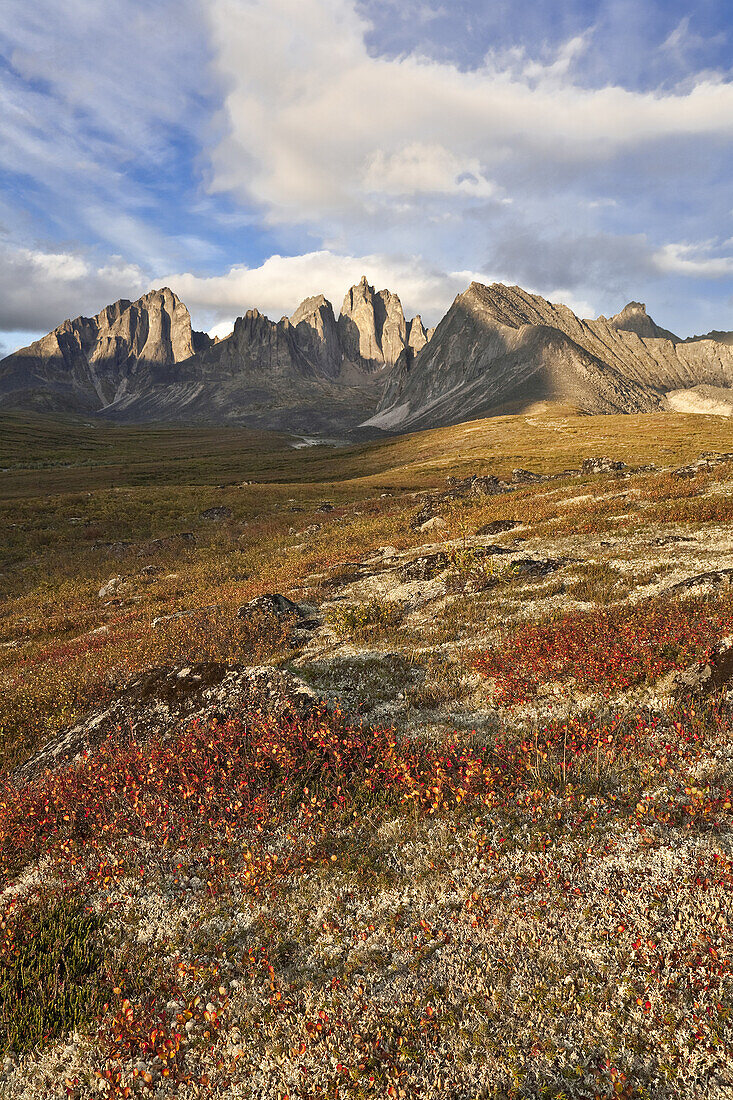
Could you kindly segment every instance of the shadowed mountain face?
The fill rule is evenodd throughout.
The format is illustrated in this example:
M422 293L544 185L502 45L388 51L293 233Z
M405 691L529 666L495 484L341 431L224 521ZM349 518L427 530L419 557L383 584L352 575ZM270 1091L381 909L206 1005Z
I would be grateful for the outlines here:
M612 319L581 320L566 306L556 305L514 286L472 284L454 303L414 362L403 362L388 380L378 412L368 425L396 431L454 423L538 401L565 401L588 413L648 412L659 407L666 392L687 390L702 384L725 388L733 387L733 347L723 340L703 337L685 342L655 324L642 304L633 302Z
M51 411L97 411L109 405L130 389L155 381L161 384L175 379L175 366L194 355L195 337L199 345L210 342L203 334L193 334L188 310L168 288L148 293L136 302L122 300L103 309L96 317L67 320L49 335L0 361L0 401L5 405Z
M91 414L126 422L174 421L237 424L311 434L346 434L358 428L400 431L450 424L543 401L562 401L589 413L646 412L658 408L725 409L733 392L733 335L718 332L684 341L654 323L641 303L632 302L611 319L581 320L566 306L552 304L515 286L472 284L454 303L435 331L426 331L419 316L406 321L399 298L388 290L376 291L364 278L347 292L338 320L323 294L306 299L291 316L275 323L254 309L237 319L232 334L219 342L192 330L189 312L169 288L150 292L136 302L120 301L92 317L67 321L43 339L0 361L0 407Z

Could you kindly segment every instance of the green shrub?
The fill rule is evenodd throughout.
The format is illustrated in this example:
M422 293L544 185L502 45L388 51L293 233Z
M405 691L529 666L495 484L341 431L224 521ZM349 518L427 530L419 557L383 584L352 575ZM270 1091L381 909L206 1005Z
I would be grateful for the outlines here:
M398 604L388 601L372 600L364 604L354 605L336 605L327 609L326 620L341 637L366 638L388 633L401 625L405 614Z
M86 912L79 900L57 898L35 900L31 903L11 904L0 921L0 1053L29 1051L41 1044L82 1026L103 1009L103 989L98 976L104 965L104 949L100 935L101 921L94 913Z

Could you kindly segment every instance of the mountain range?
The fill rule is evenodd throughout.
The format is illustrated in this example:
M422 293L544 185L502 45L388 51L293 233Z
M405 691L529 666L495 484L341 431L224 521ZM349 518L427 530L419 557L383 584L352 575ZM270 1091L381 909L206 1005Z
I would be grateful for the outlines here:
M347 291L338 317L323 294L305 299L292 315L274 322L253 308L237 319L232 334L220 341L193 330L188 309L169 288L151 291L135 302L120 300L93 317L66 321L48 335L0 361L0 408L92 415L119 422L167 422L226 423L320 435L406 431L460 422L481 416L518 411L538 401L565 402L588 414L645 412L660 408L733 413L733 334L720 331L684 340L655 324L641 303L631 302L613 318L579 319L567 306L553 304L516 286L473 284L457 297L435 330L426 330L419 315L408 321L396 293L374 290L365 277Z

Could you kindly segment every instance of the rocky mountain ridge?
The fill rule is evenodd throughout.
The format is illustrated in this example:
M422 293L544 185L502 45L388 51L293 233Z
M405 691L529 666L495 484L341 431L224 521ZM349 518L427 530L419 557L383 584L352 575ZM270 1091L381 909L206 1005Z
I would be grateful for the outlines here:
M66 321L46 337L0 362L0 404L39 410L90 413L121 421L179 420L244 423L253 426L294 431L344 431L374 412L386 374L399 362L408 362L426 343L427 337L420 318L406 320L398 296L387 290L376 292L364 276L346 295L339 319L323 294L304 300L291 317L274 322L253 308L237 319L230 337L214 341L204 333L194 333L187 308L169 288L152 291L133 303L123 299L93 317Z
M389 290L376 291L365 276L345 294L339 317L322 293L305 299L291 316L275 322L252 308L236 320L232 334L219 341L193 330L187 308L169 288L151 291L135 302L121 300L92 317L66 321L50 334L0 362L0 407L79 413L125 422L235 423L258 428L341 436L361 430L403 431L445 425L547 401L564 401L587 413L648 412L658 408L727 411L733 397L733 333L717 332L684 340L653 322L642 303L632 301L613 317L581 320L567 306L555 304L515 286L473 284L457 298L435 330L426 330L419 315L407 320L398 296Z
M564 401L592 414L648 412L664 406L664 395L704 385L727 389L733 386L733 346L718 334L685 341L655 324L641 303L631 302L615 317L581 320L565 305L553 304L516 286L497 284L488 287L475 282L455 300L433 337L412 362L401 364L388 381L377 413L368 423L373 426L400 431L455 423L539 401Z
M211 342L206 334L193 332L188 311L169 288L148 292L134 303L124 299L108 306L93 318L82 316L65 322L43 338L5 358L0 364L0 399L2 403L53 411L96 411L112 403L141 377L165 381L174 365L189 359Z

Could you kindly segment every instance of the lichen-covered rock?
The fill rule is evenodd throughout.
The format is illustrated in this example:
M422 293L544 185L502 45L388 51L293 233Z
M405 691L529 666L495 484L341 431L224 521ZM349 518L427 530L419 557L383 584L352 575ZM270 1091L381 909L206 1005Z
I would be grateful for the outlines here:
M676 694L692 694L705 695L724 687L733 681L733 635L720 640L703 660L694 664L675 677Z
M90 712L84 719L60 732L26 763L13 772L15 782L30 780L48 769L56 769L70 763L81 754L92 749L111 733L122 731L143 739L164 736L179 729L182 722L221 720L255 711L272 714L291 713L305 714L314 709L318 701L315 695L303 681L289 673L266 666L231 666L216 662L200 662L190 666L150 667L117 687L109 704Z

